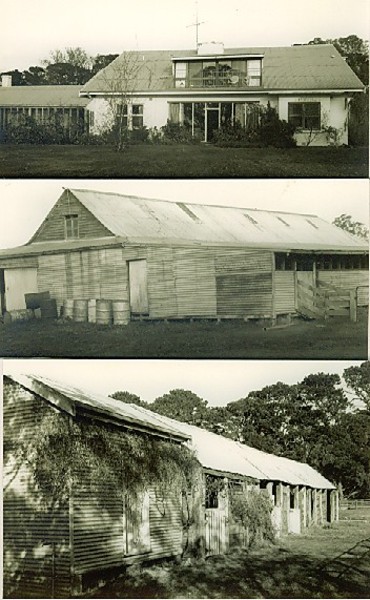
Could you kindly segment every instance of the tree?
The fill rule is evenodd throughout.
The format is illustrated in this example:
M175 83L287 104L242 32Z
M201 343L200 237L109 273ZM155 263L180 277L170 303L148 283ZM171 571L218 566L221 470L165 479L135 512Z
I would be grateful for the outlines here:
M63 50L58 49L51 51L49 57L41 61L41 64L46 67L52 64L61 63L68 63L78 68L83 69L90 70L92 67L93 59L85 50L80 47L67 47Z
M368 412L370 412L370 361L366 361L359 366L352 366L344 370L343 377L348 387L356 393L358 398L363 402Z
M131 393L127 391L117 391L110 396L115 399L116 399L125 403L133 404L146 408L150 407L149 406L145 401L141 400L141 398L135 394Z
M102 55L98 54L94 59L94 61L92 67L91 76L95 75L97 73L106 67L114 60L120 55L116 54L112 54Z
M139 54L132 52L125 52L119 57L119 61L115 61L107 66L101 73L100 77L106 94L106 100L110 109L106 124L104 124L105 129L109 129L112 131L116 147L119 152L126 148L128 141L130 126L132 122L132 117L130 109L132 105L132 95L137 86L138 79L139 75L146 78L146 85L150 86L151 78L151 70L145 63L139 60Z
M155 399L153 403L150 405L150 409L158 413L178 420L184 422L200 426L202 427L206 421L207 415L207 402L194 393L189 390L175 389Z
M39 66L30 66L28 70L23 71L22 75L23 79L23 85L44 85L46 82L46 73L45 69Z
M363 239L368 240L369 236L369 231L367 227L363 223L352 220L354 219L350 215L342 214L334 219L333 224L342 229L354 235Z
M42 60L41 63L45 68L46 74L46 83L54 85L68 84L78 84L82 85L88 81L91 77L91 70L93 62L93 58L88 55L86 51L79 47L74 48L68 47L63 50L58 49L51 52L48 58Z

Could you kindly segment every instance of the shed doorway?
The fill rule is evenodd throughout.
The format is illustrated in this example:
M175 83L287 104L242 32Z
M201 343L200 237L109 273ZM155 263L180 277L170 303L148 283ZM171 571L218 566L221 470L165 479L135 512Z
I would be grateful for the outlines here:
M229 535L227 523L228 508L227 492L220 477L214 478L211 476L206 475L205 504L205 530L206 556L225 554L228 549L228 543Z
M128 265L129 279L130 310L132 315L148 315L149 313L148 295L147 288L147 261L143 259L141 260L129 261Z
M25 309L26 307L25 298L25 294L38 292L37 272L37 268L17 268L13 269L5 269L4 274L4 301L7 311Z

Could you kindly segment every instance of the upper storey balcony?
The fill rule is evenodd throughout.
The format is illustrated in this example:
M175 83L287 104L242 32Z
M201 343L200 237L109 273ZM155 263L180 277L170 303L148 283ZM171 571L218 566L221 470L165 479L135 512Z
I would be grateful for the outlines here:
M223 53L222 47L218 47L218 52L203 54L200 47L197 56L173 58L174 87L177 88L193 89L198 88L239 88L262 87L262 65L263 55L259 54L249 55L227 55Z

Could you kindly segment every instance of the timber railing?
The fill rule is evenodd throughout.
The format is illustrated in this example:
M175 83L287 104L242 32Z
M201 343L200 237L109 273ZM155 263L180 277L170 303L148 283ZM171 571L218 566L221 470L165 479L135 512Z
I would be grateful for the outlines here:
M365 286L359 286L355 289L348 290L330 285L326 283L319 282L316 287L299 280L297 286L297 310L306 316L314 318L323 318L327 319L332 316L342 316L349 317L352 322L357 322L357 306L358 290Z

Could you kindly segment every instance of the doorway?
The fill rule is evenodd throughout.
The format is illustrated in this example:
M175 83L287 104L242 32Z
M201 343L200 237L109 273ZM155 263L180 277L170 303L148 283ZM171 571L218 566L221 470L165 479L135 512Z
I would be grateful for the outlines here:
M4 303L6 306L7 311L25 309L26 307L25 298L25 294L38 292L37 272L37 268L17 268L13 269L4 269Z
M149 313L148 295L147 288L147 261L145 259L141 260L129 261L128 265L129 269L129 286L130 310L132 315L148 315Z

